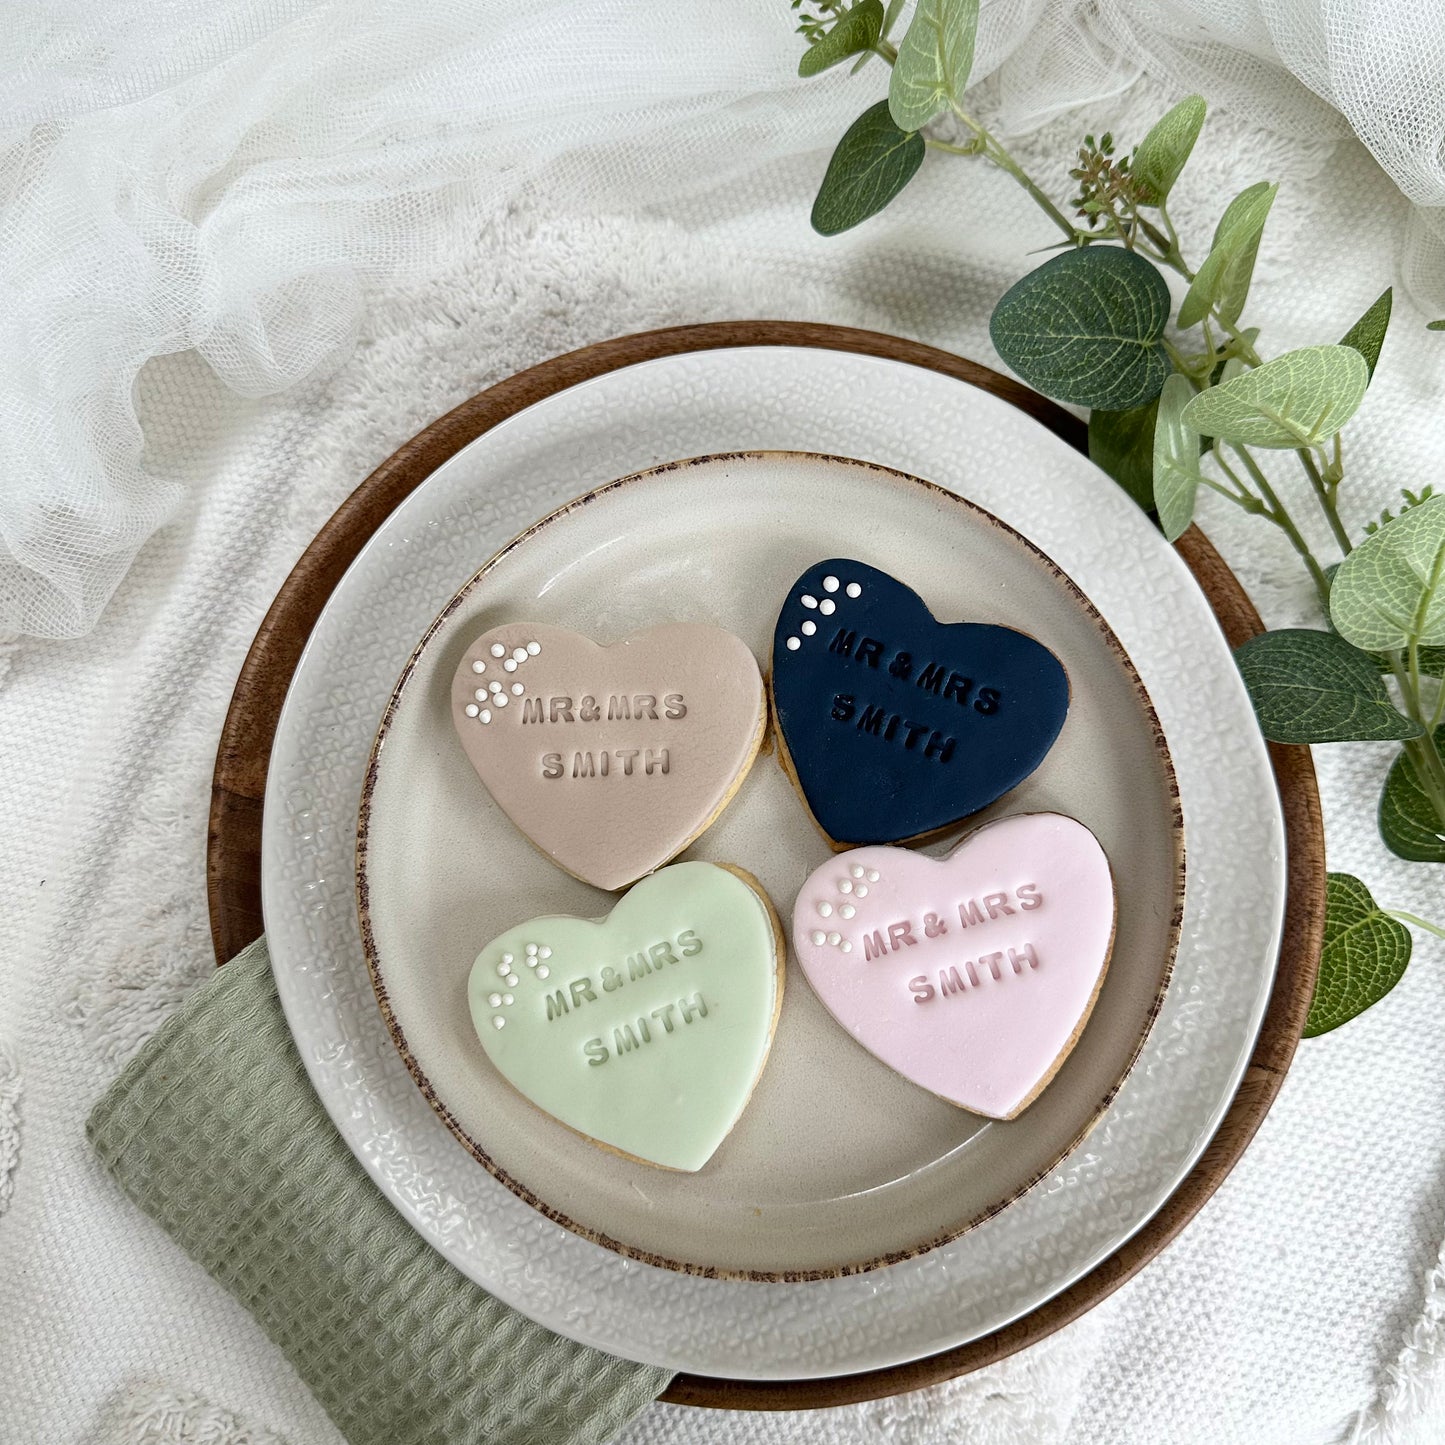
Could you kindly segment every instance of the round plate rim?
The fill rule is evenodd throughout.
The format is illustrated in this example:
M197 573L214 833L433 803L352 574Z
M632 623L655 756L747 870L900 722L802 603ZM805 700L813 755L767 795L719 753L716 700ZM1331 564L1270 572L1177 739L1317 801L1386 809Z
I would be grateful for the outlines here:
M424 428L360 484L304 552L263 620L239 676L218 747L207 854L208 899L218 963L233 957L260 933L260 835L267 770L279 711L296 664L320 612L342 575L380 523L439 465L506 417L560 390L639 362L692 352L745 347L800 347L883 358L976 386L1012 404L1080 451L1087 451L1084 423L1016 382L950 353L897 337L816 323L740 321L677 327L611 339L543 362L482 391ZM832 1377L759 1382L679 1374L662 1397L670 1402L714 1408L789 1409L831 1407L915 1389L994 1363L1079 1317L1134 1275L1184 1228L1241 1156L1278 1092L1302 1031L1317 972L1323 925L1324 859L1319 800L1308 750L1268 748L1279 788L1287 838L1287 909L1280 961L1263 1022L1242 1081L1205 1154L1149 1221L1115 1251L1063 1291L1011 1323L965 1344L904 1363ZM1196 527L1176 544L1234 646L1262 630L1260 618L1232 572Z
M1186 842L1178 782L1168 744L1147 690L1131 658L1102 613L1069 574L1032 541L977 502L930 481L892 467L833 454L793 449L747 449L682 458L639 469L562 503L501 546L454 593L414 647L390 693L370 748L358 812L356 863L356 902L369 977L388 1035L425 1100L471 1157L507 1188L553 1222L608 1250L650 1265L700 1277L791 1284L839 1278L886 1267L946 1245L1001 1212L1061 1165L1088 1137L1139 1060L1159 1014L1174 971L1182 926L1187 876ZM699 464L762 460L821 462L870 472L882 483L915 487L993 527L1033 556L1084 612L1125 669L1150 730L1171 801L1170 833L1174 847L1174 886L1164 963L1156 990L1126 1062L1077 1134L1031 1177L980 1212L918 1244L869 1259L831 1267L782 1270L727 1269L674 1259L618 1240L578 1222L546 1202L494 1160L448 1108L411 1049L391 1003L371 919L368 862L373 799L393 719L424 652L442 637L454 613L503 561L532 538L586 506L629 487ZM960 846L977 828L961 835Z

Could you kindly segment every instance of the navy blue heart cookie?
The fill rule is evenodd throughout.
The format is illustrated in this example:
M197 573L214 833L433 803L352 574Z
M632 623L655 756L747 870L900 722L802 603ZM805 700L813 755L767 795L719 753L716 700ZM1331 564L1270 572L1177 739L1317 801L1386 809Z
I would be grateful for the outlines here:
M838 846L902 842L935 833L986 807L1028 777L1041 763L1063 727L1069 704L1069 681L1059 658L1035 639L1005 626L938 622L918 595L886 573L854 560L833 558L808 569L789 590L775 629L771 685L783 766L791 773L821 830Z

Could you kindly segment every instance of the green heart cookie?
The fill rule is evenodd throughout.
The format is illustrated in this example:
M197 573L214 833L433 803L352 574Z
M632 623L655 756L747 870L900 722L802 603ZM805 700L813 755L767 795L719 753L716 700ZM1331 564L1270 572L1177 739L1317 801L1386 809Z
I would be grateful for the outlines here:
M784 957L778 920L761 886L744 871L699 861L668 866L640 881L602 921L553 916L536 918L500 934L477 955L467 992L474 1027L488 1057L508 1081L537 1106L587 1138L641 1161L688 1173L701 1169L733 1127L745 1106L766 1061L782 997Z

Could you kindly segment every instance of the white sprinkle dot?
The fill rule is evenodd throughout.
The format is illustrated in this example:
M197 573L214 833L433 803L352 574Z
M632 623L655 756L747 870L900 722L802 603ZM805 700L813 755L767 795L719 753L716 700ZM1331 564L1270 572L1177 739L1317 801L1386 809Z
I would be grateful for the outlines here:
M822 901L817 906L817 910L820 915L824 917L828 917L833 913L832 904L827 901Z
M816 945L821 945L825 943L826 939L826 934L820 930L815 930L810 934L811 941Z
M853 865L849 870L852 877L859 880L865 876L865 869L860 865Z
M503 1028L506 1021L504 1017L500 1015L494 1015L493 1020L494 1028L499 1029Z
M502 1000L502 1004L505 1006L509 1006L513 1004L515 1000L513 994L509 992L503 995Z
M827 592L832 593L837 591L840 585L839 580L836 576L829 575L824 578L822 583L823 589Z
M488 695L487 690L483 688L479 688L474 691L474 698L479 702L486 702Z
M837 932L830 932L827 936L827 941L829 945L836 946L841 943L841 934Z
M503 684L499 681L494 679L489 683L488 688L492 694L500 693L503 689ZM481 696L479 692L479 698Z
M535 641L529 641L526 645L526 652L531 656L537 656L540 652L540 644Z
M464 710L466 716L473 718L477 717L480 710L476 704L472 703L467 705Z
M519 646L513 650L512 655L513 659L518 662L525 661L528 655L525 646Z
M484 724L490 723L492 716L490 709L483 709L479 716L479 721Z
M534 956L530 955L525 959L526 965L530 968L537 968L538 959Z
M851 904L844 904L839 909L840 916L846 919L850 919L854 917L856 913L856 908Z
M865 884L859 883L854 890L855 896L862 899L868 895L868 889Z
M538 952L538 945L534 943L528 943L525 947L526 954L531 955L536 955Z
M816 598L810 594L803 594L800 599L803 606L810 609L818 607L818 603Z
M800 639L796 636L789 636L786 642L787 650L797 651L801 645Z
M817 626L815 622L810 619L803 621L800 629L805 636L813 636L817 630Z
M500 1007L502 1001L500 993L492 992L488 998L489 1005L495 1008Z
M836 609L836 603L830 598L825 598L819 605L819 610L822 615L830 615L834 613Z
M549 946L543 945L539 950L539 956L544 959L548 958L552 955L552 951Z
M880 878L880 874L877 870L871 869L868 870L866 875L869 882L878 882Z
M508 985L514 987L519 983L519 977L514 973L509 973L503 981Z
M481 674L486 671L486 665L485 661L479 659L473 661L471 665L473 673Z
M503 644L496 642L491 645L490 649L491 655L495 658L500 658L505 655L506 649Z
M511 970L511 966L512 960L511 955L503 955L503 959L497 966L497 971L499 975L505 977Z
M537 967L536 976L541 979L545 979L549 974L549 968L545 965Z
M515 672L518 665L514 659L508 658L503 662L504 670L508 672Z
M498 693L495 698L495 704L498 708L508 706L510 699L505 693Z
M519 682L512 684L511 693L515 696L519 696L523 694L524 690L524 685Z
M837 886L840 892L847 894L852 892L853 886L851 879L845 877L839 881Z
M851 943L845 940L840 946L840 952L845 953L845 954L851 952L852 948Z
M845 589L847 595L851 598L856 598L860 596L862 590L861 585L855 582L849 582Z

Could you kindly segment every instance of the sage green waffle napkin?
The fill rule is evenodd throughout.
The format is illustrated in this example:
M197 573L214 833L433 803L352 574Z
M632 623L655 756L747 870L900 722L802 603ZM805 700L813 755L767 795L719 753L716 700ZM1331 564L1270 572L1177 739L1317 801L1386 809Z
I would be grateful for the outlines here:
M124 1191L254 1315L353 1445L570 1445L608 1440L666 1387L669 1372L628 1363L563 1339L492 1298L434 1252L381 1195L345 1145L313 1092L284 1021L263 938L218 972L153 1037L101 1099L86 1125L89 1139Z

